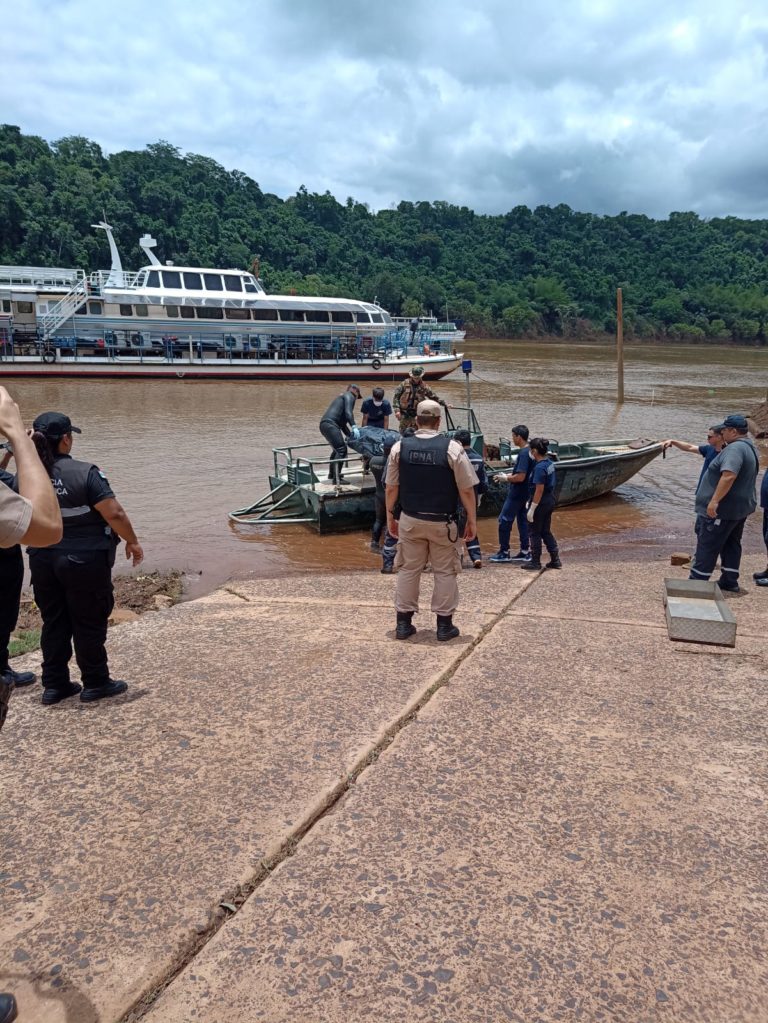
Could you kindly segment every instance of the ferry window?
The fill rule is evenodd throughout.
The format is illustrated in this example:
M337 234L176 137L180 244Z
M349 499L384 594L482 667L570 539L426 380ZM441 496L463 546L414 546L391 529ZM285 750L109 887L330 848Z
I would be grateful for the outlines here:
M149 272L146 286L150 288L160 288L160 284L159 273L155 270L148 271Z
M139 317L148 317L148 307L145 305L141 305L137 304L135 307L135 315ZM91 306L95 303L90 303ZM90 311L93 312L92 308Z
M227 308L225 311L226 318L233 320L250 320L250 313L248 309L236 308Z
M206 274L203 275L206 290L219 291L223 290L221 280L221 276L217 274Z
M166 288L175 289L181 289L181 274L178 272L164 270L162 273L163 286Z
M92 301L88 303L88 312L92 315L102 315L102 303L97 301Z
M255 282L250 278L246 278L244 281L245 292L256 293L258 292L258 288Z
M133 309L132 305L120 304L119 307L120 315L123 316L129 317L133 315Z
M179 315L179 305L165 305L166 312L166 316L170 318L177 318Z
M87 314L87 305L88 304L84 303L76 309L75 314L79 316ZM39 303L39 314L44 314L48 312L48 303Z
M202 284L201 275L198 273L190 273L184 272L183 277L184 287L189 290L202 290Z
M2 308L3 312L7 313L11 313L11 304L9 300L2 300Z
M195 311L193 307L187 306L180 306L180 312L181 318L194 319L195 315Z
M223 319L223 309L219 308L197 308L197 314L198 318L211 319Z
M379 324L383 323L383 319L382 314L374 313L370 315L373 323L379 323Z
M33 311L33 303L27 302L17 302L17 310L19 314L31 314Z
M224 289L229 291L242 292L242 280L239 276L231 274L223 274Z
M277 320L277 311L272 309L252 309L253 320L269 321L273 321Z
M306 316L308 321L328 323L330 320L330 315L328 311L307 311Z
M304 322L304 314L302 310L284 310L279 310L280 319L285 322Z
M368 312L359 312L355 315L357 315L357 323L370 323L370 318Z
M341 311L339 312L332 312L332 319L334 323L353 323L353 318L352 313L348 311Z

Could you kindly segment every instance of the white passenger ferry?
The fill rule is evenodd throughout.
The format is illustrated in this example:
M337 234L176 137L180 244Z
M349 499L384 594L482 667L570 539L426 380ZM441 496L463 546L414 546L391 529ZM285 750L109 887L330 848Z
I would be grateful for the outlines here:
M256 276L244 271L161 264L153 252L156 241L146 235L138 242L150 262L137 272L124 272L111 227L105 221L93 226L106 231L112 259L111 270L86 274L83 270L0 266L0 377L160 377L164 378L385 380L401 376L418 363L424 366L427 378L438 379L461 365L462 353L432 350L427 336L398 329L387 312L376 304L348 299L267 294Z

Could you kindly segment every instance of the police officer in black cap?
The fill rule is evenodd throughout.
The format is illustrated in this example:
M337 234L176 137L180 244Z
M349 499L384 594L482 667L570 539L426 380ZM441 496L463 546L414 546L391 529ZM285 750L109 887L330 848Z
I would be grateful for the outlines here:
M65 414L47 411L36 418L33 425L33 439L49 474L60 505L64 529L63 540L46 549L28 548L34 596L43 620L41 639L43 704L52 705L79 693L81 701L90 702L124 693L128 683L110 678L105 647L108 619L114 605L111 571L120 537L126 542L126 556L136 567L143 559L143 552L127 514L117 500L105 475L93 463L72 459L73 433L81 433ZM71 681L68 673L73 643L83 687Z

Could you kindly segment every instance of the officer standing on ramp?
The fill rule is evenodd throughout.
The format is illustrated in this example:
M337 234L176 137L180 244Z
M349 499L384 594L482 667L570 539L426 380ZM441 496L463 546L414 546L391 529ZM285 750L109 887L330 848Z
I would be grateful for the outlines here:
M420 577L427 562L431 562L434 579L432 610L437 616L437 640L446 641L459 636L459 629L451 622L459 597L457 576L461 568L457 508L460 501L466 512L465 539L472 539L477 531L475 486L479 483L477 476L460 444L439 434L441 409L437 401L427 400L419 403L416 412L417 429L414 436L404 438L393 447L387 466L386 483L387 525L390 533L399 538L396 566L398 570L395 599L397 617L396 638L403 640L417 632L411 618L418 609ZM401 509L400 520L394 516L397 503Z
M83 703L116 696L128 690L127 682L110 678L105 645L108 621L114 605L112 574L116 548L121 538L125 541L125 554L135 568L143 559L143 552L129 518L115 496L105 475L91 462L72 459L73 434L81 432L64 413L46 412L34 419L32 440L51 479L63 518L63 537L59 542L44 549L28 547L33 593L43 621L41 634L43 705L53 705L78 694ZM69 664L73 647L84 686L70 681Z

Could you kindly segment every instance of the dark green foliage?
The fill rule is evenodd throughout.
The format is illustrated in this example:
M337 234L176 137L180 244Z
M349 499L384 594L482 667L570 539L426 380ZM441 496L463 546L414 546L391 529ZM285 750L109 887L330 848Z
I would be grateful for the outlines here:
M404 202L375 214L351 197L341 204L331 193L313 194L303 187L286 201L265 192L241 171L228 171L208 157L183 153L165 141L106 157L97 144L77 136L50 144L7 124L0 127L0 263L104 268L109 260L104 238L90 226L105 216L113 226L126 267L136 268L145 262L136 242L145 231L158 238L158 258L181 264L247 268L257 257L267 290L376 299L393 314L433 313L461 320L476 333L588 337L615 330L615 288L623 287L626 336L764 343L768 316L767 279L768 223L728 217L703 221L695 213L675 212L665 222L625 213L611 218L576 212L565 205L515 208L501 216L484 216L444 202Z

